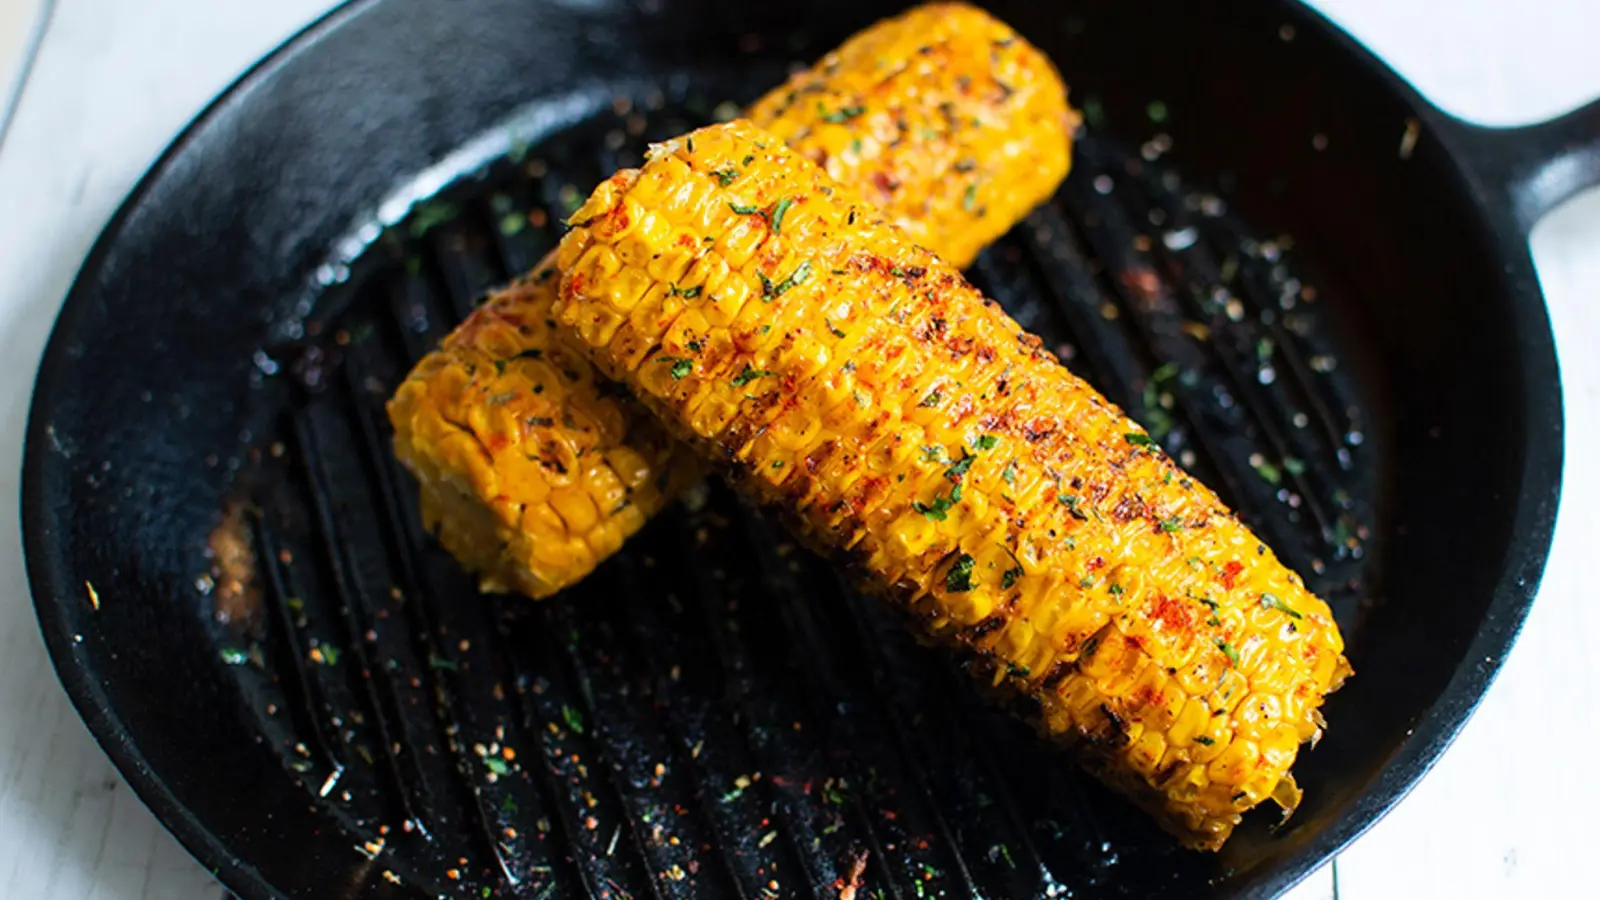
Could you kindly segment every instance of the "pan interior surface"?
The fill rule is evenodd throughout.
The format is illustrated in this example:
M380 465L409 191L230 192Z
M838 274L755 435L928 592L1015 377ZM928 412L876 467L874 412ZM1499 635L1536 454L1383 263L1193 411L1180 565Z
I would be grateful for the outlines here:
M1307 800L1286 824L1258 811L1219 856L1182 852L1143 817L979 700L962 674L714 482L666 512L588 581L548 603L483 596L419 527L413 485L392 457L382 404L409 367L494 287L538 261L588 190L658 140L726 115L897 4L823 4L797 29L793 12L717 2L540 4L476 0L439 22L416 0L383 0L347 7L248 78L159 163L88 262L47 352L30 430L26 507L30 564L52 655L92 728L180 837L245 896L745 897L823 894L858 883L861 896L1204 896L1269 891L1298 878L1381 811L1425 766L1404 752L1413 731L1441 741L1475 699L1445 696L1517 556L1510 510L1526 486L1525 372L1501 254L1403 86L1299 7L1240 3L1225 16L1168 3L989 6L1057 60L1089 122L1063 190L981 257L968 275L1218 492L1337 612L1357 675L1327 706L1330 733L1295 769Z

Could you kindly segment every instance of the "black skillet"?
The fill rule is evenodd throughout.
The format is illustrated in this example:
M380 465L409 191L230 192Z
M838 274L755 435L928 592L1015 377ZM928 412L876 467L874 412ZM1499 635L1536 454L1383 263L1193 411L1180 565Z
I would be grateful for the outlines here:
M416 527L410 486L389 458L380 403L398 375L485 290L550 247L573 198L657 138L708 119L902 4L475 0L367 0L342 7L254 69L183 134L113 219L67 300L41 367L27 440L23 518L34 597L52 658L81 715L135 789L192 852L242 897L827 897L858 876L865 896L1266 896L1291 885L1368 827L1427 770L1482 696L1528 610L1547 553L1561 473L1561 400L1551 334L1525 241L1535 219L1600 175L1600 107L1529 129L1485 130L1448 118L1316 13L1282 2L996 3L992 7L1058 61L1091 125L1063 192L978 261L971 275L1220 490L1338 610L1358 676L1327 705L1330 734L1297 768L1307 801L1285 826L1258 812L1219 856L1184 853L1129 808L975 701L967 685L717 487L665 516L585 585L551 604L481 598ZM206 549L219 528L245 561L220 567ZM243 565L249 584L237 597L226 576Z

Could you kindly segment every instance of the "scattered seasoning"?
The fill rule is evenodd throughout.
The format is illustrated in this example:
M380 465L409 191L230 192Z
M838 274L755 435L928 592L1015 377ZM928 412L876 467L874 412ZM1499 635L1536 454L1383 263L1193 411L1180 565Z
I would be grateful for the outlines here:
M1000 475L1007 485L1014 485L1017 472L1017 465L1015 461L1010 461Z
M784 197L777 201L773 208L770 218L771 228L774 234L781 233L781 226L786 213L790 209L794 202L792 198Z
M1149 103L1146 108L1147 117L1153 122L1157 123L1161 123L1166 121L1168 117L1168 107L1163 101L1155 100Z
M743 159L742 164L747 166L751 164L756 158L754 154L750 154Z
M1119 596L1126 592L1125 590L1121 585L1113 584L1108 589L1109 593L1115 596Z
M1026 666L1021 666L1008 661L1007 664L1007 674L1014 677L1023 678L1028 678L1031 674L1031 669Z
M1399 157L1402 161L1411 159L1420 134L1420 123L1415 117L1407 117L1399 147Z
M1216 645L1227 657L1233 665L1237 666L1239 659L1237 651L1226 641L1220 638L1215 641Z
M984 434L977 439L974 445L977 449L986 451L993 448L998 442L998 438L992 434Z
M1160 527L1162 531L1169 533L1180 531L1185 527L1180 516L1175 515L1160 522Z
M843 124L864 114L866 110L864 106L855 106L845 107L830 113L824 111L823 107L819 104L819 112L823 121L833 124Z
M975 562L973 557L963 552L959 554L946 577L946 589L948 593L964 593L972 590L971 577Z
M1275 609L1285 613L1295 619L1303 619L1301 614L1289 606L1277 596L1271 593L1262 593L1260 603L1263 608L1270 609Z
M693 299L699 297L703 290L702 286L696 286L689 288L681 289L674 285L670 285L668 289L670 296L681 297L688 299Z
M747 363L738 375L733 379L732 384L735 388L740 388L745 386L755 379L776 375L776 372L769 370L755 370Z
M1198 735L1193 738L1193 741L1204 746L1211 746L1214 744L1214 740L1208 736L1202 735Z
M1083 589L1089 589L1093 588L1096 582L1092 576L1087 576L1079 582L1079 587Z
M744 205L733 201L729 201L729 205L733 212L739 215L756 215L761 214L761 210L757 207Z
M1025 570L1019 565L1007 569L1002 572L1001 585L1003 589L1009 589L1025 574Z
M584 734L585 730L581 715L577 710L572 707L564 704L561 711L563 721L569 730L576 734Z
M771 469L781 469L784 465L784 460L775 460L771 465Z
M692 372L693 366L692 361L687 359L665 356L659 359L660 363L671 363L670 375L676 380L681 380Z
M836 327L832 322L825 318L825 324L830 333L837 338L845 338L846 336L845 332Z
M715 170L711 174L718 179L720 187L726 187L740 175L739 170L730 167L725 169Z
M976 209L977 183L969 184L964 193L962 204L964 210L970 212Z
M921 447L923 455L925 461L934 462L942 462L946 461L946 457L944 449L936 445L926 445Z
M919 408L929 408L934 406L941 402L942 398L942 394L937 390L933 390L918 403Z
M1148 435L1134 432L1125 434L1125 438L1128 443L1134 446L1144 448L1149 448L1154 445L1154 441Z
M1081 501L1079 497L1071 495L1059 494L1057 497L1058 502L1068 507L1070 514L1074 517L1081 520L1086 520L1087 516L1080 508Z

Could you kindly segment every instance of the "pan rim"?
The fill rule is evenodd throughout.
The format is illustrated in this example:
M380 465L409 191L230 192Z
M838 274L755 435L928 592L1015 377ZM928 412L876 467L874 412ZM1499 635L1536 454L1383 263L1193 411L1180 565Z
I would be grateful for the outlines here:
M1562 485L1564 413L1558 361L1548 314L1524 233L1503 213L1491 208L1491 192L1453 144L1443 174L1470 192L1480 213L1474 223L1500 252L1504 273L1500 285L1525 354L1520 373L1525 418L1519 493L1510 511L1511 534L1502 571L1475 636L1438 697L1366 790L1313 841L1241 880L1239 897L1272 896L1294 885L1357 839L1404 799L1455 740L1492 685L1532 606L1551 547ZM204 131L215 124L290 62L385 0L344 0L266 54L201 110L139 180L100 233L63 302L42 355L24 434L21 503L25 565L38 621L54 669L80 717L137 796L198 861L234 891L250 899L287 897L259 869L237 856L181 802L147 760L89 669L79 660L64 611L77 595L73 581L43 549L51 542L44 486L54 478L47 412L55 403L70 365L64 345L87 302L88 275L98 269L121 237L126 224ZM1370 50L1315 9L1296 2L1298 16L1341 45L1352 63L1379 74L1387 88L1447 137L1453 118L1438 110Z

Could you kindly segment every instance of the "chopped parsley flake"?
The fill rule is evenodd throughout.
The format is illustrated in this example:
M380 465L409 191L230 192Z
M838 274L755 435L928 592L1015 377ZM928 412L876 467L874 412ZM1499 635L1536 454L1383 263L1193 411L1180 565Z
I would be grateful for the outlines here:
M1211 746L1214 744L1214 740L1208 736L1200 735L1193 738L1194 742L1206 746Z
M1128 443L1137 447L1149 448L1154 444L1153 440L1148 435L1134 432L1125 434L1125 438Z
M740 171L731 167L714 171L710 173L718 179L720 186L726 187L739 176Z
M1017 465L1015 461L1010 461L1000 475L1007 485L1014 485L1017 473Z
M738 375L733 379L732 383L734 387L743 387L756 379L777 374L776 372L769 370L755 370L750 365L746 364Z
M682 297L688 299L693 299L700 296L702 292L702 286L696 286L689 288L681 289L675 285L671 285L668 289L670 296Z
M918 404L919 408L929 408L934 406L941 402L942 398L942 393L935 389L925 396Z
M1001 585L1003 589L1009 589L1025 574L1025 570L1019 565L1007 569L1002 572Z
M788 210L790 209L794 202L791 198L785 197L776 202L770 217L771 228L774 233L780 233L783 220Z
M667 356L668 357L661 357L659 361L663 363L671 363L670 373L674 380L681 380L692 372L693 366L691 360Z
M757 207L745 205L730 201L729 206L737 215L751 215L760 214L761 210Z
M763 298L769 298L778 297L795 287L805 282L810 276L812 269L810 260L801 262L791 274L782 281L774 284L764 275L760 275L763 288Z
M1111 595L1119 596L1126 592L1125 590L1121 585L1113 584L1109 586L1108 590Z
M1169 533L1180 531L1185 527L1180 516L1175 515L1160 522L1160 527L1162 531Z
M1215 642L1217 647L1225 654L1232 664L1236 666L1239 661L1239 656L1236 650L1226 641L1219 638Z
M971 212L976 209L977 188L977 183L968 185L964 193L962 204L964 210Z
M942 462L946 461L946 457L944 448L936 445L926 445L921 448L923 455L925 461L936 462Z
M979 437L975 443L976 448L980 450L988 450L993 448L998 443L998 439L995 435L989 434L984 434Z
M972 590L971 577L975 562L973 557L965 553L960 553L946 575L946 589L948 593L964 593Z
M824 112L821 117L826 122L833 124L843 124L866 113L865 106L855 106L845 107L830 113ZM819 104L819 112L823 111Z
M581 715L577 710L572 707L564 704L561 710L563 721L569 730L576 734L584 734L585 730Z
M492 773L497 776L505 776L510 774L510 767L506 761L497 756L487 756L483 758L483 765Z
M1263 608L1279 610L1296 619L1303 619L1302 615L1297 611L1290 607L1285 602L1275 595L1271 593L1262 593L1260 603Z
M945 521L949 510L961 501L963 486L957 483L948 497L941 495L937 496L932 504L924 504L919 501L913 501L913 509L933 521Z

